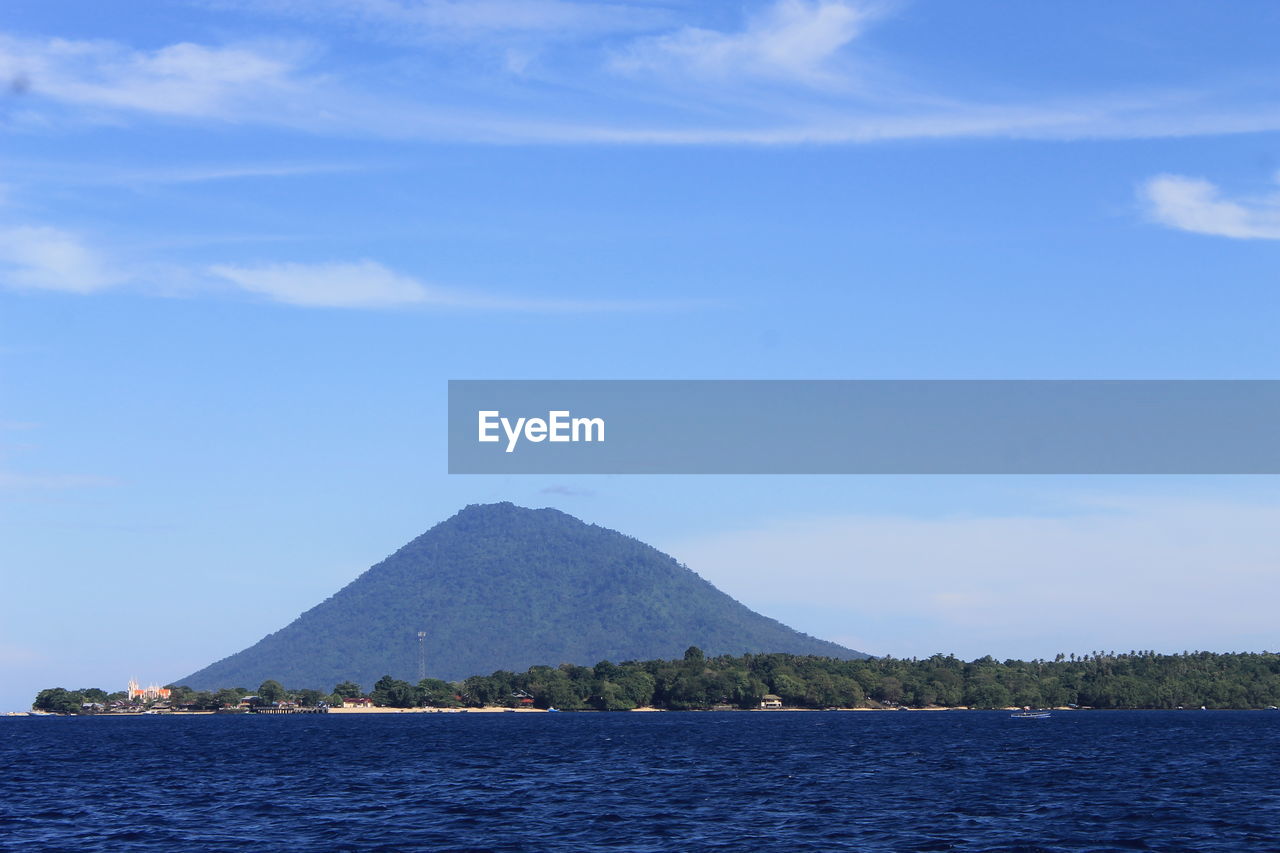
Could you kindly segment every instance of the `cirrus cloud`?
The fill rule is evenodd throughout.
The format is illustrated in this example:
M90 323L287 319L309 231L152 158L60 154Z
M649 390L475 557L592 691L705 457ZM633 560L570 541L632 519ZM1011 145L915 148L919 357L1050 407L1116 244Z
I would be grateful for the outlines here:
M575 0L303 0L208 0L208 4L216 8L282 16L295 20L335 21L390 41L429 41L476 38L490 39L497 35L534 33L560 39L632 30L650 26L666 17L664 10L637 6L624 2L579 2Z
M431 49L394 57L395 74L358 54L318 50L310 43L245 39L217 46L185 42L144 49L108 40L37 39L0 35L0 78L25 81L4 122L39 134L61 125L173 120L282 128L329 137L523 144L665 145L669 146L859 144L916 139L1126 139L1268 132L1280 128L1270 76L1261 85L1195 80L1181 85L1057 95L954 92L951 81L920 79L890 64L880 52L857 53L849 48L891 4L874 0L778 0L757 4L738 30L709 24L716 10L655 4L588 4L556 0L518 6L530 15L519 19L509 1L411 3L388 0L331 0L314 14L374 23L398 33L431 33ZM555 21L571 22L577 33L604 39L582 50L553 37ZM303 9L310 5L281 0L260 11Z
M512 312L549 313L578 313L665 310L701 307L707 303L692 300L673 302L651 302L627 300L584 300L497 295L430 285L410 276L392 270L377 262L367 259L355 262L301 263L277 263L252 266L214 265L208 269L210 274L245 291L263 296L275 302L304 307L347 308L393 308L414 306Z
M691 76L720 80L743 77L764 77L814 84L834 82L838 77L827 67L840 51L861 33L872 13L869 6L844 0L782 0L751 19L742 31L730 33L696 27L685 27L671 33L639 39L614 55L611 64L612 70L634 74L649 72L675 76L685 81Z
M0 282L12 288L49 290L76 293L90 293L121 284L126 278L96 251L88 246L77 236L61 229L41 226L20 226L0 230Z
M1280 544L1272 532L1280 521L1280 504L1132 496L1083 498L1070 514L937 517L850 515L781 520L670 543L665 549L736 598L817 636L856 637L854 647L901 656L951 650L967 658L987 654L1031 656L1099 648L1257 648L1274 641L1274 567L1280 559Z
M155 50L137 50L106 40L30 39L0 35L0 77L27 80L27 96L79 108L152 114L164 116L238 121L250 116L279 120L289 111L288 105L315 85L299 76L299 66L304 50L299 45L245 45L209 46L187 42L171 44Z
M0 228L0 287L16 290L40 290L85 295L122 287L154 294L185 296L227 290L227 285L278 303L302 307L363 309L446 308L501 312L554 313L582 313L681 310L706 306L708 302L692 299L665 301L582 299L497 294L478 290L437 286L372 260L317 262L220 263L203 268L149 262L124 265L91 247L81 236L43 224Z
M355 307L374 308L429 303L450 304L449 297L428 287L415 279L395 272L371 260L363 260L355 263L328 263L316 264L284 263L253 266L215 265L209 269L212 274L230 282L242 289L286 304L315 307Z
M1148 180L1139 191L1150 218L1163 225L1189 232L1239 239L1280 240L1280 192L1258 197L1233 199L1225 197L1219 187L1205 179L1169 174L1162 174Z

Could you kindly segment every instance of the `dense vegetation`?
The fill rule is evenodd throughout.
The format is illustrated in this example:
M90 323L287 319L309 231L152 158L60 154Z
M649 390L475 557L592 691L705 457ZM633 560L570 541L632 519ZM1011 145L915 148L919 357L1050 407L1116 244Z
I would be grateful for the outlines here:
M110 694L98 688L84 688L73 691L58 687L43 690L38 693L32 705L32 709L51 713L74 714L83 712L87 706L96 706L105 707L110 702L124 701L125 692Z
M450 681L497 669L520 671L542 662L588 664L602 659L629 660L678 657L691 642L716 655L781 651L853 659L864 655L795 631L740 604L668 556L635 539L550 509L534 510L503 504L470 506L413 541L283 629L240 652L179 681L206 691L226 684L254 684L269 678L320 689L349 678L368 685L387 672L403 680L418 672L418 631L427 631L427 673Z
M522 674L503 672L464 680L460 693L471 704L513 704L523 695L531 696L536 706L569 709L623 710L646 705L671 709L707 708L722 705L753 709L769 693L780 698L785 706L802 708L908 706L961 706L977 708L1080 706L1100 708L1260 708L1280 704L1280 655L1268 653L1158 655L1152 652L1096 653L1080 657L1060 655L1055 661L997 661L989 657L967 662L943 654L920 660L876 659L851 661L781 654L705 657L694 647L679 661L650 661L617 665L605 661L593 667L535 667Z
M59 687L41 690L32 705L33 710L65 714L88 714L108 712L137 712L155 708L197 711L212 711L239 706L246 699L249 705L268 706L284 701L303 706L329 705L331 699L340 704L342 696L331 696L312 689L287 690L275 680L267 680L261 684L255 693L244 687L224 688L214 691L196 691L186 686L169 685L170 698L161 700L129 699L125 691L109 693L97 688L84 688L72 691ZM349 685L353 690L344 695L359 695L359 687Z
M694 646L679 660L654 660L616 664L535 666L522 673L502 671L453 683L428 678L415 685L388 675L377 680L369 694L373 704L390 707L530 706L568 710L625 710L648 706L677 710L721 707L756 708L767 694L778 697L785 706L795 708L933 706L984 708L1078 706L1098 708L1261 708L1280 705L1280 654L1185 652L1176 656L1139 652L1059 656L1053 661L997 661L988 656L968 663L949 655L907 660L888 658L855 661L785 654L754 654L708 658ZM314 690L287 690L272 679L259 686L255 701L263 705L288 700L302 705L339 704L345 698L365 696L357 683L344 681L326 695ZM171 705L207 709L234 705L250 694L244 687L202 692L174 686ZM35 709L78 714L84 701L105 701L108 695L99 690L71 692L56 687L39 693Z

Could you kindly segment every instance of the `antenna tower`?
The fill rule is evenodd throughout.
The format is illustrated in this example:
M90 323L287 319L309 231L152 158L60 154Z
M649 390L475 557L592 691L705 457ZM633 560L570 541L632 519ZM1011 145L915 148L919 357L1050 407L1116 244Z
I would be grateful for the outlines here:
M417 631L418 643L418 679L420 681L426 678L426 646L425 642L427 635L427 631Z

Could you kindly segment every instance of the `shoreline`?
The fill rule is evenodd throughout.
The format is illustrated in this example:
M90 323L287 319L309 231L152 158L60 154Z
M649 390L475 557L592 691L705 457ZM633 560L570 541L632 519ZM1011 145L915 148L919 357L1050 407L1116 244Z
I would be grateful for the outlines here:
M485 706L472 708L408 708L372 707L330 708L322 714L306 711L296 714L258 714L247 712L232 713L213 711L162 711L84 714L63 714L34 711L15 711L0 713L0 718L45 717L91 717L136 718L163 716L302 716L341 715L462 714L467 713L490 714L508 713L525 714L544 714L553 712L542 708L510 708L499 706ZM896 712L904 711L917 712L966 711L1018 713L1026 709L1014 706L990 709L976 709L965 706L930 706L913 708L897 707L770 708L667 709L651 707L641 707L624 711L601 711L593 709L554 712L561 713L607 714L628 713L763 713ZM1165 708L1108 708L1059 706L1031 710L1049 712L1103 711L1125 712L1140 711L1200 711L1207 710L1244 712L1275 710L1271 708L1222 708L1214 709L1192 708L1169 709Z

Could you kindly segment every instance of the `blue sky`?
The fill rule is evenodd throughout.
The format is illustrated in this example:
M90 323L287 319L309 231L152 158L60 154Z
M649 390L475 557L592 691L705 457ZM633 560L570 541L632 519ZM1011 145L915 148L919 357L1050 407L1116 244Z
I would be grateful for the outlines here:
M1280 220L1279 8L1270 3L1004 4L793 0L744 3L375 0L152 2L102 12L100 4L13 1L0 37L0 567L6 592L0 605L0 708L23 707L37 688L172 679L256 641L465 503L494 500L558 507L662 546L750 605L808 631L878 653L1028 656L1100 648L1274 648L1277 485L1272 478L449 477L445 472L444 385L449 378L1276 378Z

